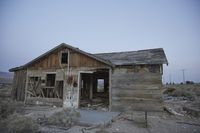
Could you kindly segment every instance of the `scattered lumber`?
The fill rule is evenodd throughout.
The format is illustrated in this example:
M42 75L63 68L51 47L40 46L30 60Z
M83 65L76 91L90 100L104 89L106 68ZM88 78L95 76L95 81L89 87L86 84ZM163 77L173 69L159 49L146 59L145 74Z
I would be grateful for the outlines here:
M200 124L194 123L182 122L175 122L181 124L185 124L197 126L200 126Z
M184 116L184 115L177 112L171 108L169 107L164 106L164 110L168 112L168 113L173 115Z

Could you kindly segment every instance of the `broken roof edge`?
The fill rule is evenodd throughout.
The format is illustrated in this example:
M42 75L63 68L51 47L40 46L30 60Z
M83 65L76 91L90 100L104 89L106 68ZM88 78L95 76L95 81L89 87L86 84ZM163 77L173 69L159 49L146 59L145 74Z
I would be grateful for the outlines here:
M18 66L20 67L16 67L9 69L9 72L14 72L15 71L24 69L24 67L22 66Z
M91 54L79 49L80 48L76 48L70 45L65 43L61 43L61 44L53 48L39 56L27 63L21 66L9 69L10 73L11 72L23 69L27 67L33 63L39 60L40 59L45 57L46 56L47 56L57 49L63 47L65 47L69 49L73 50L86 56L92 58L101 62L112 67L114 67L114 63L113 65L111 62L98 57L92 54Z
M152 48L150 49L144 49L132 51L122 51L118 52L120 51L111 52L107 52L103 53L105 52L101 53L94 53L94 55L103 54L112 54L125 53L136 52L145 51L156 50L160 49L164 51L164 49L162 48Z
M161 65L161 63L147 63L149 64L145 63L125 63L121 64L114 65L116 66L131 66L144 65ZM166 65L168 65L167 63ZM165 64L165 63L164 62L164 64Z
M169 63L167 57L163 48L162 48L165 58L165 62L164 65L165 63L168 67Z

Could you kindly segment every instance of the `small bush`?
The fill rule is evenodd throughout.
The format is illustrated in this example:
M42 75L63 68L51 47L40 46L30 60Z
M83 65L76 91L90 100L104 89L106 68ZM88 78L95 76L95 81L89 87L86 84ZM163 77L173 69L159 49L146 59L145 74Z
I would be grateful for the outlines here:
M95 132L96 133L109 133L109 132L103 129L101 129Z
M63 111L57 112L48 118L47 123L51 125L56 125L66 127L72 126L77 120L80 116L80 113L74 110L71 110L67 109L69 110L66 109L61 110Z
M33 133L37 132L39 127L37 123L31 119L32 118L27 117L17 114L12 114L14 115L10 115L4 122L6 125L7 131L10 133Z
M6 119L8 116L13 114L14 112L21 113L24 111L24 107L23 103L13 101L10 101L6 102L0 103L0 119Z
M164 94L168 94L169 95L173 93L176 89L174 88L168 88L162 93Z
M190 100L195 100L195 96L192 92L181 90L176 90L174 91L173 91L171 95L177 97L185 97L189 99Z

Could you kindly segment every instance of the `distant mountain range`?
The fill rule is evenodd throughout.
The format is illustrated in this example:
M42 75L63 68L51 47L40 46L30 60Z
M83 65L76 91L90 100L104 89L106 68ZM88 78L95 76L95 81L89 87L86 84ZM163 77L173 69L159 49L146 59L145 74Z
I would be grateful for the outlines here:
M10 83L8 84L12 83L13 77L13 73L8 72L4 72L0 71L0 83Z

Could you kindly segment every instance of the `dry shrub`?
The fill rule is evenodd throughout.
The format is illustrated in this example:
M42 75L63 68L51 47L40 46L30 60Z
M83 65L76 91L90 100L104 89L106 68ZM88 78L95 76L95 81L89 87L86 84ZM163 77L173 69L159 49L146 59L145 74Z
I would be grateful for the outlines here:
M173 93L176 89L174 88L169 88L169 87L162 93L164 94L168 94L169 95Z
M5 119L10 115L11 115L16 112L17 113L23 113L24 111L24 107L23 103L14 101L7 101L9 102L4 102L0 103L0 119Z
M200 88L195 88L194 90L193 88L193 93L197 94L195 95L199 97L200 97Z
M109 132L103 129L101 129L95 132L96 133L109 133Z
M4 122L5 127L7 131L7 132L12 133L34 133L38 131L39 127L37 123L29 117L27 117L17 114L12 114L14 115L10 115Z
M182 90L177 90L173 91L171 95L177 97L185 97L189 99L190 100L195 100L195 94L191 93L193 92Z
M53 115L48 118L47 123L51 125L54 125L66 127L70 127L77 121L80 116L80 113L72 109L63 109L62 111L54 113Z

